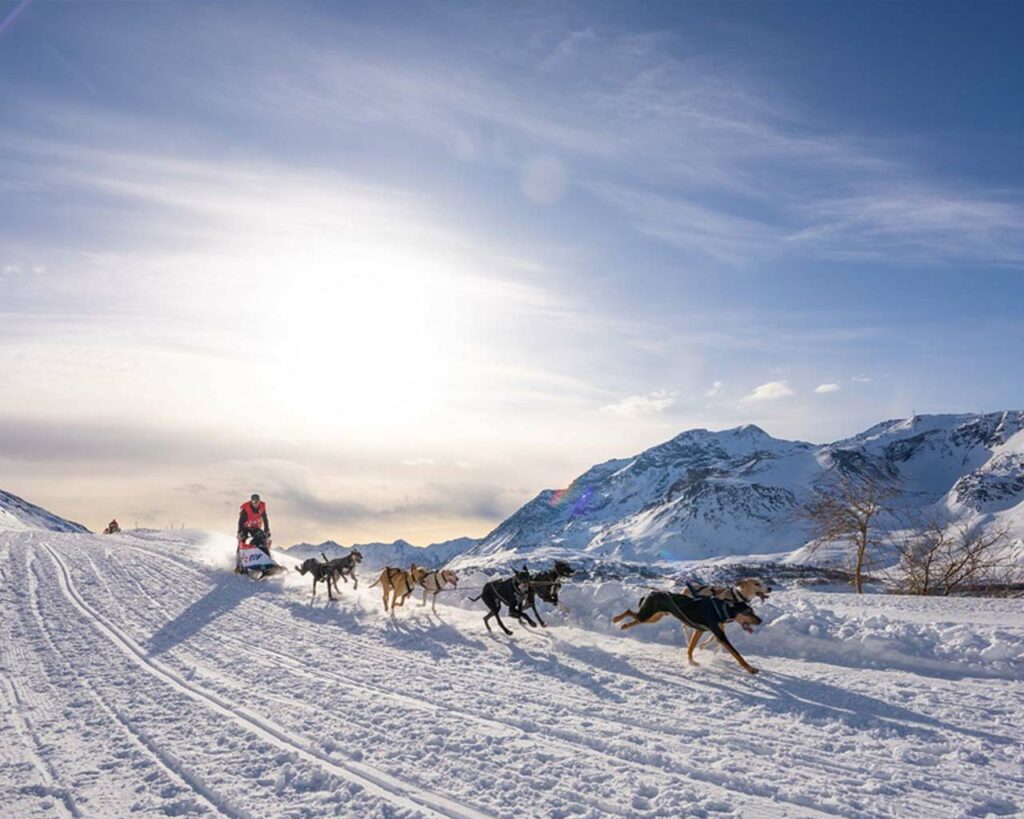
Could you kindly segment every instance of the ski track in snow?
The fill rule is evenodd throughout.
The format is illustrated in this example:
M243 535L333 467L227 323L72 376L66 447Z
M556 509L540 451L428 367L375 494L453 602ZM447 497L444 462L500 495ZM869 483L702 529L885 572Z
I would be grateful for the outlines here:
M438 617L412 599L392 619L382 613L378 592L364 575L357 595L344 584L340 602L309 601L310 582L295 575L258 584L208 565L209 557L180 542L34 532L0 535L1 674L0 814L9 815L450 816L959 816L1010 815L1024 806L1024 695L1018 680L926 676L897 668L887 671L751 654L762 675L749 678L730 661L704 652L702 668L687 667L681 643L674 648L560 626L530 632L514 626L516 637L488 636L477 613L439 604ZM864 602L841 596L851 610Z
M304 675L320 682L340 683L350 689L359 689L376 698L388 700L414 709L421 713L425 710L433 714L426 724L437 726L446 712L462 720L475 722L490 733L499 736L528 736L538 731L538 726L527 718L505 722L439 703L426 697L413 697L366 685L351 675L345 675L335 672L312 672L288 655L234 638L229 633L218 635L217 641L234 640L242 653L254 653L271 656L276 664L284 662ZM642 763L608 753L600 748L601 742L587 741L577 744L554 738L550 735L573 737L572 733L551 725L545 743L566 749L566 759L584 753L603 758L599 761L606 765L609 760L620 765L630 765L643 771L650 766L651 760ZM627 815L629 811L615 808L613 804L590 799L586 794L574 794L573 798L591 803L601 812ZM722 778L712 773L693 772L696 778L717 781ZM387 663L393 660L392 656L381 657L371 651L372 659ZM766 815L778 812L769 804L765 809ZM507 698L513 699L518 695L512 691ZM741 787L740 791L751 791L750 787ZM599 767L596 775L601 775Z
M108 717L124 731L155 764L168 779L184 791L194 791L198 798L197 802L206 806L212 811L228 815L234 814L239 815L242 811L214 794L197 776L189 774L159 743L153 741L144 733L133 726L133 720L125 715L115 706L103 698L97 689L83 686L85 692ZM40 632L54 655L60 657L71 675L77 674L77 667L73 658L69 658L62 647L63 643L54 639L46 620L41 614L38 596L39 581L36 569L32 567L29 576L32 612L40 628Z
M96 613L77 592L66 564L52 547L45 546L59 569L58 577L62 590L73 604L97 630L104 633L125 652L129 659L164 682L220 714L241 724L243 728L255 732L263 739L314 764L318 764L330 773L358 784L371 793L408 810L423 812L427 815L448 815L474 817L481 814L441 795L410 788L386 773L364 766L341 763L269 719L254 714L250 714L203 687L186 680L163 663L151 658L146 651L119 628Z

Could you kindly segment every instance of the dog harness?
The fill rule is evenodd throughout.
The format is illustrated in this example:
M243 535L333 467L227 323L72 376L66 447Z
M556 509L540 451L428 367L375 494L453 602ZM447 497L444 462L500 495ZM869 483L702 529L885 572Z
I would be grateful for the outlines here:
M655 593L661 593L666 595L677 616L687 625L696 630L701 631L706 629L694 622L691 618L687 616L676 602L672 592L660 591Z
M700 597L695 600L696 605L700 608L702 617L706 624L699 624L685 614L670 592L664 592L676 613L682 621L692 628L698 631L707 631L711 625L717 625L729 620L727 602L711 597Z
M703 596L703 592L708 588L706 584L696 584L691 581L687 581L685 585L693 598L699 598Z
M714 597L706 597L700 599L698 602L702 609L702 613L708 613L713 614L710 622L721 623L729 619L727 601Z
M516 603L510 602L498 591L499 587L495 587L495 594L510 610L521 607L526 594L521 587L523 584L513 578L513 593L517 599ZM527 580L527 588L529 588L528 582Z
M412 591L412 586L407 576L407 572L400 568L395 568L387 567L388 582L397 593L397 585L393 579L401 575L405 581L406 591Z

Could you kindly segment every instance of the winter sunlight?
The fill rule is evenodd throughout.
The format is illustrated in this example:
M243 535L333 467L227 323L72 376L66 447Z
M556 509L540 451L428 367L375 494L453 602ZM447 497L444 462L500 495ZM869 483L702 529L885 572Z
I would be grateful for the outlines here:
M211 817L287 819L990 819L1024 815L1024 162L1023 1L565 0L537 3L382 0L0 2L0 819Z

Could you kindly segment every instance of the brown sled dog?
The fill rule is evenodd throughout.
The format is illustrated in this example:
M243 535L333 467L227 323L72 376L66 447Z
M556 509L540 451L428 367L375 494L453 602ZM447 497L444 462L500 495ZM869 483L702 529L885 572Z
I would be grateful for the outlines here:
M391 599L390 609L393 615L396 606L402 606L408 596L412 593L415 586L414 575L419 568L413 563L408 571L395 567L385 567L381 572L377 580L371 585L371 589L379 584L382 588L384 610L389 611L389 595Z

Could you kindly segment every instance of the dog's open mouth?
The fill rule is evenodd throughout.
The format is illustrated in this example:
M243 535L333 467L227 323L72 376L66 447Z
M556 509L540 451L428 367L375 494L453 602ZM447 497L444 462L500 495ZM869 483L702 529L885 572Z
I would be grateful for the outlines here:
M741 623L740 625L745 632L749 633L753 633L753 628L751 624L747 623Z

